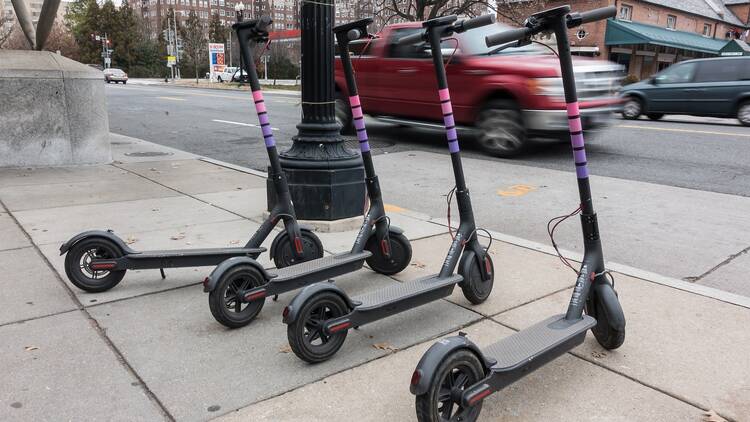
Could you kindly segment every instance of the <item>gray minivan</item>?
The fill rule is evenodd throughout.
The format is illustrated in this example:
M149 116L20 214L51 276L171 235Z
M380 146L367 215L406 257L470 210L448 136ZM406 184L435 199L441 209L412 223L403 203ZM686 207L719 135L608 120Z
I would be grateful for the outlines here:
M621 93L624 99L622 115L625 119L636 119L642 114L653 120L658 120L666 114L678 114L732 118L737 118L743 125L750 126L750 57L724 57L684 61L671 66L660 72L649 79L623 87Z

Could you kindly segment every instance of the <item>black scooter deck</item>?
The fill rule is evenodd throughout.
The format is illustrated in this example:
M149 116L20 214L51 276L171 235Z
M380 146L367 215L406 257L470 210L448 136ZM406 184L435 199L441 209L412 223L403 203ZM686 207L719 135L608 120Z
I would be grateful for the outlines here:
M277 270L269 271L269 274L273 277L267 287L268 292L273 291L273 293L287 291L315 282L338 276L361 269L366 259L373 254L369 251L363 251L358 253L349 252L326 256L321 258L304 262ZM282 286L287 283L290 286Z
M579 344L585 339L586 331L596 326L596 320L585 314L581 319L573 321L565 321L565 315L556 315L492 344L483 351L486 358L497 361L491 368L493 373L502 372L509 372L522 368L528 363L538 361L544 363L564 353Z
M133 260L142 259L173 257L189 257L207 255L224 255L228 256L255 255L266 251L266 248L262 247L258 248L210 248L196 249L174 250L166 250L144 251L137 252L133 254L129 254L128 258Z
M443 296L443 289L452 289L454 285L464 280L461 275L452 275L441 279L438 275L433 275L404 283L396 283L386 288L365 294L361 296L352 298L353 302L362 303L356 307L356 311L366 311L375 308L381 308L399 302L405 302L432 292L435 292L439 294L438 298Z

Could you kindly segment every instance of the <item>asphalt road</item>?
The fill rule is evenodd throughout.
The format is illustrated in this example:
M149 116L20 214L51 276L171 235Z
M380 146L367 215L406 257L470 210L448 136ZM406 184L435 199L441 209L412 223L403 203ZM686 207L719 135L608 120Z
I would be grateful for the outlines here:
M750 130L729 119L707 119L669 117L656 123L643 119L636 121L615 120L614 125L608 129L587 134L587 150L592 174L750 197ZM188 151L197 154L261 170L266 169L267 161L259 129L251 125L258 123L246 92L183 88L155 85L113 85L107 87L111 131ZM373 151L378 154L412 150L447 153L441 131L403 128L371 121L368 126ZM567 171L571 170L572 163L568 143L538 139L523 156L510 160L490 157L473 148L471 137L463 137L462 144L464 156L491 161L504 161L531 166ZM280 150L288 149L295 134L300 112L297 96L267 91L266 96L270 115Z

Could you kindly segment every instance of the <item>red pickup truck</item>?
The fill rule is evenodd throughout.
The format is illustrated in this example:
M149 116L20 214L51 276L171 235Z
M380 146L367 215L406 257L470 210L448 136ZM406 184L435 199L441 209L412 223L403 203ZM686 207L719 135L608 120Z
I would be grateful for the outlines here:
M496 24L463 33L444 41L442 47L446 58L456 51L447 67L455 118L459 128L475 131L478 144L485 152L496 156L509 157L521 152L529 136L557 136L568 129L559 64L552 51L536 43L526 46L495 51L485 45L484 36L507 29L504 25ZM394 41L421 30L421 23L405 23L386 26L376 40L352 43L353 59L363 111L384 121L407 125L440 127L442 118L429 48L425 45L398 45ZM621 65L580 57L574 60L582 118L586 129L603 125L609 121L613 112L619 111L621 101L616 94L624 74ZM352 133L352 119L347 101L346 85L340 60L337 60L335 76L336 88L336 116L345 133Z

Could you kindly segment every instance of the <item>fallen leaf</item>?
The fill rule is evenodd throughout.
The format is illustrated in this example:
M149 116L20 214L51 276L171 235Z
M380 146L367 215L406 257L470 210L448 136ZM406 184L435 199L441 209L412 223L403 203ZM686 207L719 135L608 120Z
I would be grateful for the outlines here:
M39 349L39 347L35 346L26 346L25 349L25 351L34 351Z
M375 348L379 350L383 350L391 352L395 352L399 350L398 349L390 344L386 342L382 342L380 343L376 343L372 345Z
M233 240L228 243L232 245L239 244L240 241L238 240Z
M594 351L591 353L594 358L601 358L606 357L606 352Z
M182 232L176 235L171 236L171 239L174 240L180 240L184 238L185 238L185 233Z
M129 245L134 243L137 242L138 239L132 236L128 236L125 242Z
M417 261L412 261L410 265L419 268L425 268L426 266L427 265Z
M279 349L279 353L289 353L292 351L291 346L287 344Z
M728 422L727 420L719 415L713 410L709 410L704 412L703 422Z

